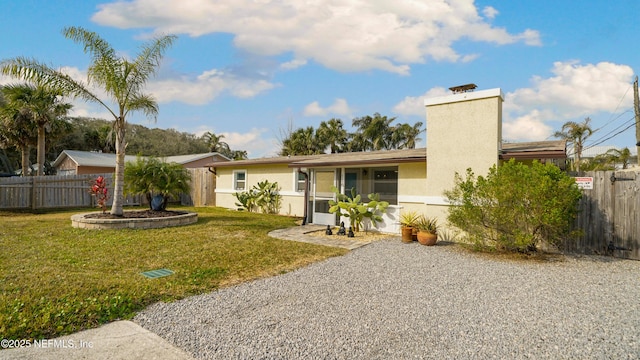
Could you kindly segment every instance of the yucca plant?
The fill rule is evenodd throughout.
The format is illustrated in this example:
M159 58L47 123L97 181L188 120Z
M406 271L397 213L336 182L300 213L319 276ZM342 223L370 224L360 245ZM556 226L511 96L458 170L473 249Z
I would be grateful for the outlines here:
M417 212L413 211L405 211L400 213L399 221L400 225L404 227L416 227L416 223L420 219L420 215Z
M423 215L421 215L416 222L415 227L420 231L427 232L433 234L437 234L437 233L439 226L437 223L437 219L435 218L430 218Z

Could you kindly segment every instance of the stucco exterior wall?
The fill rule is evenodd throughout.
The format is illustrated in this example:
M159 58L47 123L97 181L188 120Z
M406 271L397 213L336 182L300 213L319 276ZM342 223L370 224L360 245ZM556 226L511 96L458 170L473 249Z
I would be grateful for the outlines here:
M455 172L464 175L467 169L471 168L477 176L486 174L489 168L498 163L498 159L502 140L502 104L504 96L499 88L475 92L470 92L428 99L425 100L427 123L427 159L426 204L425 215L438 218L441 224L446 223L447 205L443 192L452 188L454 183Z
M272 183L277 182L281 189L282 201L280 212L283 215L303 217L304 213L304 192L295 192L295 186L296 176L295 169L290 168L286 165L262 165L258 166L249 166L238 168L231 168L225 167L216 169L217 176L216 181L216 206L232 209L237 209L235 202L238 200L232 195L238 191L233 188L234 177L233 172L239 170L246 170L246 189L250 189L259 182L266 180Z
M400 213L407 211L415 211L422 214L426 208L425 204L426 198L426 177L427 167L425 162L420 162L418 163L409 163L399 164L398 169L398 205L400 208Z
M489 168L497 163L501 144L502 110L503 95L500 89L492 89L483 91L465 93L429 99L425 101L427 116L427 168L428 172L426 194L429 198L426 204L444 205L443 192L452 188L455 173L465 174L467 168L471 168L476 174L485 175Z

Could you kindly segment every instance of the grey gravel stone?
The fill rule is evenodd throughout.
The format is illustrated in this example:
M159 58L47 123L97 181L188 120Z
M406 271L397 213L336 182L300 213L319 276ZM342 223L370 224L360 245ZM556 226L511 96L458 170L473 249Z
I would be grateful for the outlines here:
M154 304L136 316L134 321L198 358L207 359L563 359L640 359L640 262L602 257L567 257L564 261L546 262L505 261L465 252L453 246L427 247L395 241L377 241L340 257L327 260L293 272L252 282L175 302Z

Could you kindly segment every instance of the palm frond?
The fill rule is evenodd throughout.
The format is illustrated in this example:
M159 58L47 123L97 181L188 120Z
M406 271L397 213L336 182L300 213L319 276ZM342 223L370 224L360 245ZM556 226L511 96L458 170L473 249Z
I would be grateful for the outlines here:
M128 101L126 106L125 115L132 111L142 111L146 116L154 119L155 122L159 109L157 103L154 98L150 95L139 94L139 95L133 97Z

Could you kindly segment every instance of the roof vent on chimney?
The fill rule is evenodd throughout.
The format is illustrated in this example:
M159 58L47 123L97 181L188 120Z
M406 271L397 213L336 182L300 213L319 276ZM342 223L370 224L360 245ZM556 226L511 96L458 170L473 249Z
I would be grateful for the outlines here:
M468 84L464 85L452 87L448 88L455 94L460 93L470 92L474 90L477 86L474 84Z

